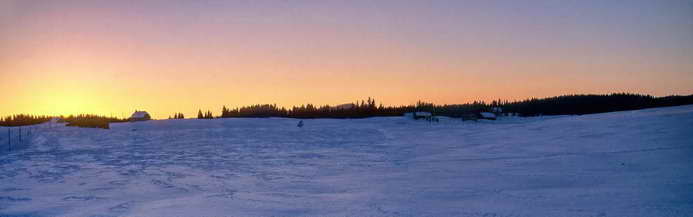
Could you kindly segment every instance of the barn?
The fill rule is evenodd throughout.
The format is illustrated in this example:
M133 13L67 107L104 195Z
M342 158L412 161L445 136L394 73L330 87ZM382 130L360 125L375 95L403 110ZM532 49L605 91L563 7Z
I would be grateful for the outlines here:
M151 120L151 116L145 111L138 111L136 110L131 116L129 119L129 121L133 122L138 121L144 121Z
M409 112L404 114L405 118L406 117L412 118L416 120L423 119L429 121L438 121L438 118L434 117L431 112Z
M496 114L495 114L491 112L481 112L480 114L480 118L483 119L492 120L496 120L497 118Z

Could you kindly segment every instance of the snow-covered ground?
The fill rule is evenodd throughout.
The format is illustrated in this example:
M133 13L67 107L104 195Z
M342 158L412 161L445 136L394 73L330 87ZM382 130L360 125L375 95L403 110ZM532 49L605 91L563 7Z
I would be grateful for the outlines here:
M116 124L109 130L60 127L39 129L25 148L0 155L0 216L468 216L491 217L550 216L618 217L657 216L693 216L693 106L674 107L590 115L503 119L496 121L465 122L449 119L434 124L397 117L353 120L306 120L303 128L296 128L297 119L259 119L169 120Z

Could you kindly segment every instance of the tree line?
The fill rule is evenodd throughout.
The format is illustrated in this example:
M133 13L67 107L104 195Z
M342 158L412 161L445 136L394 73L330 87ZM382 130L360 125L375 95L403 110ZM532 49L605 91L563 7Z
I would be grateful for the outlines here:
M275 117L298 118L361 118L379 116L399 116L406 112L414 109L414 106L389 106L377 105L375 99L368 98L368 100L336 106L323 105L321 106L316 106L312 104L307 104L299 106L294 106L288 109L283 107L279 107L275 104L260 104L230 109L225 106L222 109L220 118L252 117L254 118Z
M0 118L0 126L9 126L7 127L22 126L40 124L49 121L52 117L50 116L40 115L18 114L16 115L10 115L3 118Z
M169 116L168 120L169 119L185 119L185 117L183 113L176 113L172 116Z
M115 117L111 117L96 115L82 114L80 115L72 115L65 117L60 117L60 122L67 122L66 126L70 126L92 128L97 128L110 129L110 123L125 122L129 119L123 119Z
M207 112L203 113L201 109L200 111L199 109L197 117L199 119L213 119L214 117L211 111L208 110Z
M225 118L239 118L243 117L254 118L275 117L298 118L363 118L381 116L401 116L406 113L423 111L432 113L439 116L460 117L470 114L489 111L493 108L501 108L503 112L516 114L522 116L551 115L578 115L650 108L693 104L693 95L679 96L654 97L650 95L623 93L616 93L612 94L593 94L567 95L544 98L532 98L518 101L494 100L489 103L482 101L477 101L463 104L437 105L433 103L419 101L415 105L393 106L385 106L377 103L375 99L370 98L352 103L336 106L307 104L288 108L280 107L275 104L260 104L240 107L232 109L223 106L220 116L214 116L212 112L199 110L197 118L202 119ZM37 115L18 114L0 118L0 126L21 126L38 124L46 122L55 117L71 126L108 128L108 123L125 122L129 119L94 115L47 116ZM176 113L170 118L185 119L183 113Z
M275 104L261 104L246 106L230 109L223 105L220 116L215 116L209 111L203 114L201 109L198 113L198 119L225 118L254 118L275 117L298 118L363 118L381 116L401 116L406 113L423 111L432 113L439 116L460 117L470 114L477 114L481 112L489 112L498 107L505 113L512 113L522 116L551 115L579 115L597 113L682 105L693 104L693 95L679 96L654 97L650 95L623 93L615 93L613 94L592 94L570 95L542 98L533 98L515 101L501 100L494 100L490 102L478 101L463 104L437 105L433 103L419 101L415 105L397 106L385 106L376 103L375 99L370 98L352 103L336 106L323 105L319 106L308 104L288 108L280 107Z
M517 113L522 116L551 115L578 115L629 110L633 110L658 107L673 106L693 104L693 95L683 96L677 96L655 97L648 95L624 93L616 93L600 95L593 94L587 95L567 95L538 99L534 98L520 101L501 103L497 104L506 112L510 112Z
M110 117L97 115L83 114L80 115L58 116L32 115L22 114L17 115L10 115L0 119L0 126L7 126L11 127L20 126L24 126L40 124L47 122L54 118L55 118L61 123L66 123L66 126L95 127L93 128L108 128L108 123L123 122L129 121L127 119L123 119L115 117Z

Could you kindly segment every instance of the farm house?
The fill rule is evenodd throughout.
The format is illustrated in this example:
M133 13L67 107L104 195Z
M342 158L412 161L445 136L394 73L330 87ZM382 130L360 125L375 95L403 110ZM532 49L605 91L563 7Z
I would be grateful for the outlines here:
M145 111L138 111L136 110L131 116L129 119L129 121L133 122L138 121L144 121L151 120L151 116Z

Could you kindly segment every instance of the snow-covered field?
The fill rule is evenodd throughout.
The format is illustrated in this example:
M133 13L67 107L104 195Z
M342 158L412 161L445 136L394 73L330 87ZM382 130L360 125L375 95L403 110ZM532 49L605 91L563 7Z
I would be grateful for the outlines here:
M305 127L297 128L295 119L250 119L168 120L115 124L108 130L60 127L39 129L23 149L0 155L0 216L468 216L491 217L549 216L620 217L655 216L693 216L693 106L674 107L590 115L503 119L498 121L464 122L444 118L436 124L397 117L353 120L305 120ZM7 128L0 128L1 135Z

